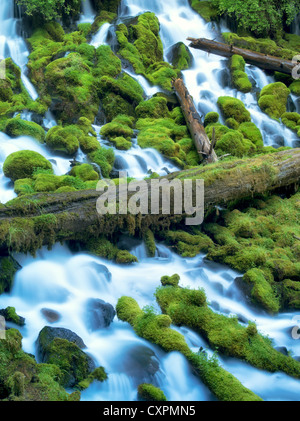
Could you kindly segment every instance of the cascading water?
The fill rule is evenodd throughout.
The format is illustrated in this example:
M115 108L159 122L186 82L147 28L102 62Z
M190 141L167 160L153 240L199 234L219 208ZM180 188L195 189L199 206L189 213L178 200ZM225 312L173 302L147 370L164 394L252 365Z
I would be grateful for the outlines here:
M136 400L138 383L150 382L162 389L169 400L177 401L188 400L192 401L215 400L210 392L192 373L190 367L182 355L176 352L167 354L155 346L137 336L129 325L115 319L109 327L91 331L86 311L87 301L91 298L99 298L115 306L121 295L131 295L140 306L151 305L158 309L154 296L155 289L159 286L161 276L177 273L181 276L180 285L184 287L204 288L211 307L217 312L228 315L237 314L240 322L255 321L260 332L273 338L276 346L285 346L296 356L300 356L300 343L292 339L290 331L295 324L292 312L271 317L251 306L237 288L234 279L240 274L223 265L206 261L204 255L186 259L180 257L161 244L157 244L155 258L148 258L143 244L133 246L131 250L140 261L129 266L118 265L83 253L72 254L67 247L57 244L50 252L44 248L38 251L36 258L19 254L13 255L22 267L16 275L12 292L0 295L0 307L14 306L19 314L26 318L26 325L20 328L23 338L23 350L35 354L35 342L39 332L45 325L49 325L42 310L48 308L58 312L60 317L52 326L68 328L77 333L88 347L84 350L92 356L97 365L104 365L109 379L102 383L95 382L82 393L82 400ZM186 83L201 113L216 110L216 100L221 95L239 96L249 109L253 120L261 129L266 144L276 144L279 140L274 136L282 136L287 145L293 143L292 134L280 124L271 120L258 109L256 98L251 94L241 95L221 82L225 60L193 50L194 67L183 72ZM123 0L121 9L120 20L127 16L134 16L148 10L155 12L161 22L161 34L166 53L174 43L185 40L187 36L197 36L215 37L215 33L190 7L187 0L171 0L167 2L142 0ZM281 373L270 374L254 368L235 359L219 358L222 366L237 377L246 386L266 400L299 400L299 382ZM154 150L142 150L133 141L133 148L126 152L116 151L118 169L127 169L130 176L141 178L146 176L149 170L160 172L164 167L173 172L175 167L168 163ZM1 163L9 153L25 145L27 149L36 150L46 156L43 147L29 138L12 140L1 133L0 144ZM173 327L183 334L192 351L197 351L201 345L211 352L201 337L189 329ZM272 81L262 71L247 65L247 71L261 88ZM109 25L102 26L102 33L96 34L91 44L97 46L105 43ZM65 173L67 169L66 163L52 157L57 162L56 173ZM2 5L0 19L5 22L9 10ZM49 112L44 120L50 126L56 124ZM142 85L148 97L155 92L148 89L144 79ZM94 126L99 134L100 127ZM86 19L90 13L84 12Z
M24 85L32 99L34 100L38 98L38 94L26 75L26 66L29 53L24 39L19 35L20 21L14 17L14 0L6 0L0 2L0 20L1 24L0 29L0 60L4 58L11 57L16 64L21 68L21 77Z

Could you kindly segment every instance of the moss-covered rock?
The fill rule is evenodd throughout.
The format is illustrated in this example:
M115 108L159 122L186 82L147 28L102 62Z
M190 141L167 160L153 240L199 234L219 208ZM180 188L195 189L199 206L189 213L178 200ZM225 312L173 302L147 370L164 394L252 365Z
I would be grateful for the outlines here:
M102 148L96 151L89 154L88 156L91 161L99 166L101 173L103 177L108 178L115 160L114 150L111 148L108 149Z
M156 387L151 384L149 384L143 383L145 384L140 384L138 387L138 397L143 401L153 401L160 402L167 401L167 399L164 394L162 390Z
M94 169L92 165L88 164L80 164L82 165L77 165L73 167L70 173L72 176L81 178L84 181L93 180L97 180L99 179L99 175L98 174Z
M266 86L261 90L258 103L261 109L272 118L278 120L286 111L287 101L290 91L286 86L286 85L281 82L276 82Z
M45 139L45 131L41 126L34 122L22 120L21 118L17 117L16 118L10 119L6 122L5 129L5 133L14 138L22 136L29 136L37 139L40 143L44 143Z
M3 171L5 176L13 180L28 178L31 178L35 170L39 168L52 171L52 165L48 160L38 153L33 151L25 150L14 152L7 157L4 163L3 167Z
M242 56L237 55L233 55L231 58L230 63L231 74L232 78L232 82L235 88L244 93L249 93L252 89L252 85L248 78L247 74L245 72L245 61Z
M226 119L230 118L234 118L239 124L245 122L250 122L251 120L250 113L246 109L242 101L236 98L224 96L225 97L219 97L218 100L218 104L223 114Z
M10 306L0 310L0 315L4 317L6 321L7 322L11 322L19 326L24 326L25 322L25 319L17 314L15 308Z
M204 121L204 127L208 126L209 125L214 123L218 123L219 119L219 114L216 112L210 112L206 114Z
M214 21L218 21L219 20L219 16L218 9L213 5L212 1L195 0L191 0L191 7L197 12L208 22Z
M6 339L0 339L0 400L25 401L57 401L80 400L80 395L74 396L68 394L59 383L62 377L62 372L57 366L48 364L37 364L33 357L23 351L21 345L22 337L19 331L15 329L9 329L6 333Z
M0 259L0 294L4 293L5 292L10 292L11 288L12 288L14 276L15 274L21 267L12 256L1 256Z
M85 246L88 251L96 255L110 260L114 260L120 264L129 264L137 262L137 258L126 250L119 250L116 245L103 236L97 238L93 238L86 242Z
M180 279L180 276L177 274L175 274L171 276L164 275L166 276L161 277L161 284L164 286L168 286L166 285L177 287L179 283Z
M169 117L169 110L167 106L167 99L163 97L152 97L152 98L146 101L141 102L136 108L136 114L138 118L160 118Z

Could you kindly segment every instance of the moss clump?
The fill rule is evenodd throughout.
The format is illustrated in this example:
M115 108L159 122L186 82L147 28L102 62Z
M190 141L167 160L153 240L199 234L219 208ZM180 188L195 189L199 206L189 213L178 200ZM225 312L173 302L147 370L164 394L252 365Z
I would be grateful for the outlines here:
M4 317L6 321L11 322L19 326L24 326L25 323L25 319L17 314L15 308L13 307L7 307L4 309L0 310L0 314Z
M68 395L60 384L62 373L60 369L55 365L41 364L37 364L33 357L23 351L21 345L22 336L17 329L9 329L6 333L6 339L0 340L0 392L1 390L0 400L27 401L65 401L72 400L76 396ZM80 395L78 395L76 400L80 400Z
M230 118L234 118L238 123L249 122L251 121L250 113L246 109L242 101L236 98L223 96L225 97L219 97L218 102L219 107L220 107L223 114L226 119Z
M278 120L286 111L287 100L290 93L290 90L281 82L276 82L266 86L261 90L258 103L261 109L273 119Z
M298 80L295 81L289 85L289 90L290 88L291 93L297 96L300 96L300 81Z
M163 239L169 244L173 246L176 251L184 257L194 257L198 254L202 252L207 252L208 250L213 244L212 240L207 236L196 229L194 233L189 233L185 231L180 230L174 231L168 230L161 234Z
M233 55L231 58L230 65L232 80L232 82L235 88L244 93L249 93L252 89L252 85L248 78L247 74L245 72L245 61L242 56L237 55Z
M45 158L37 152L25 150L14 152L7 157L4 163L3 168L4 175L14 181L18 179L31 178L34 172L37 168L41 168L47 170L53 171L51 163Z
M300 114L295 112L285 112L281 117L283 124L284 124L290 129L296 132L300 138Z
M176 69L180 70L184 70L190 68L192 63L193 58L187 46L182 42L178 42L173 46L171 51L168 55L168 61L172 63L172 66Z
M138 118L160 118L169 117L169 110L167 106L167 99L163 97L152 97L152 98L146 101L141 102L136 108L136 114Z
M148 258L149 257L154 257L156 252L156 247L155 240L153 232L149 229L144 233L143 237L147 251Z
M249 155L253 155L256 150L255 145L249 140L244 138L242 134L238 131L234 130L231 130L223 136L217 143L215 150L218 155L229 154L239 157L247 156Z
M240 401L247 400L261 400L258 396L243 386L238 380L223 369L215 362L200 360L198 355L191 352L182 335L169 327L173 320L167 315L156 315L151 308L145 308L143 312L133 298L123 296L118 301L116 308L118 318L131 324L137 334L147 340L159 346L164 350L168 352L177 351L181 352L190 362L200 377L215 395L220 400L236 400Z
M215 20L219 20L219 15L218 10L212 3L212 1L192 0L191 1L191 7L198 13L208 22L214 21Z
M204 122L204 127L208 126L209 125L214 123L218 123L219 119L219 114L216 112L210 112L206 114Z
M164 286L168 286L166 285L177 287L179 283L180 279L180 276L177 274L175 274L171 276L164 275L166 276L161 277L161 284Z
M260 369L266 370L271 372L282 371L296 378L300 378L300 363L294 360L292 357L284 355L274 349L269 338L264 337L253 329L253 324L246 328L239 324L237 318L227 317L213 312L207 305L203 291L186 289L168 286L159 288L156 293L157 300L163 312L167 314L171 317L174 324L181 326L187 326L204 336L208 341L212 348L225 355L235 357L243 360Z
M119 250L113 243L103 236L98 237L100 238L93 238L86 242L85 246L88 251L100 257L105 258L109 260L114 260L120 264L128 264L132 263L137 262L137 258L126 250Z
M103 381L107 380L108 377L103 367L98 367L85 379L79 382L77 386L75 387L79 390L83 390L87 389L94 381L104 382Z
M98 180L99 178L98 172L94 171L93 166L89 164L80 164L82 165L77 165L74 167L72 169L70 173L72 176L81 178L83 181L94 180Z
M129 141L133 136L133 120L131 117L124 115L118 115L117 117L113 119L110 123L108 123L101 128L100 134L104 137L109 138L107 139L111 140L118 137L122 137Z
M45 131L41 126L36 123L28 121L25 121L18 117L10 119L6 122L5 129L5 133L12 137L29 136L37 139L40 143L44 143L45 139Z
M131 24L127 27L123 24L118 25L116 33L119 46L119 54L131 63L136 73L144 75L151 83L158 84L164 88L170 90L172 77L176 77L177 73L171 65L163 61L163 46L159 34L159 21L153 13L147 12L138 17L136 22Z
M115 158L113 148L107 149L102 148L98 150L89 154L88 156L90 160L94 163L98 165L102 175L104 178L108 178L111 171Z
M256 147L258 151L262 149L264 145L263 143L263 139L262 135L260 131L254 123L250 122L246 122L241 124L240 124L238 128L239 132L241 132L245 139L247 139L253 143Z
M167 399L161 389L160 389L156 387L151 384L147 384L143 383L145 384L140 384L138 387L138 396L141 400L146 401L153 401L160 402L167 401Z

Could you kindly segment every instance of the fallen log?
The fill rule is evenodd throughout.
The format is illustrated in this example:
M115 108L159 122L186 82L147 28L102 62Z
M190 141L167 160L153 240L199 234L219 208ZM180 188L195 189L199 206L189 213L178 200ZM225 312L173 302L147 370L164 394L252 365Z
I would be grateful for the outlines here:
M295 65L293 61L280 58L249 50L203 38L195 39L197 38L187 38L191 43L189 46L192 48L199 49L206 52L225 57L230 57L236 54L242 56L247 63L251 64L266 70L279 71L277 72L285 73L291 75Z
M110 238L114 233L127 232L132 235L142 235L149 228L154 232L169 229L171 225L176 226L183 225L187 216L182 205L182 214L175 213L172 205L169 214L163 214L160 209L158 214L131 214L101 215L97 213L96 206L100 193L94 190L84 190L67 193L39 193L17 198L6 205L0 205L0 250L7 250L33 253L44 245L50 246L59 241L74 240L85 241L89 238L104 235ZM300 176L300 148L251 158L232 160L173 173L161 178L168 180L203 179L205 184L204 207L205 213L215 211L218 206L226 207L234 201L251 199L256 195L283 188L299 186ZM143 186L144 192L151 203L151 182L149 179Z
M173 81L173 87L180 103L185 119L191 135L194 141L196 149L199 155L201 160L205 159L209 162L216 162L218 159L216 154L213 148L213 141L211 145L209 138L206 133L199 114L196 109L192 98L183 82L182 78L178 78Z

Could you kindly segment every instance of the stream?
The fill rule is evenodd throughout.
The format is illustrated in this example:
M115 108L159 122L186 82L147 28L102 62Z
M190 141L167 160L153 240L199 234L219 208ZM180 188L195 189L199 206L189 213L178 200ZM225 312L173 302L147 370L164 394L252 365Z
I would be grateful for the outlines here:
M273 339L275 347L286 347L294 357L300 358L300 341L292 339L291 330L296 323L293 317L297 316L297 312L288 312L270 316L252 306L235 285L235 277L243 275L226 266L208 261L203 253L191 259L180 257L163 244L157 243L155 257L149 259L143 242L123 237L122 241L140 261L129 266L121 265L81 252L73 252L65 245L56 244L51 251L44 248L38 251L36 257L22 254L13 254L22 267L16 274L13 288L10 293L0 295L0 308L14 306L18 314L26 318L26 325L19 329L23 337L22 345L25 351L36 355L35 342L41 329L49 324L44 315L43 309L50 309L59 313L60 318L50 326L68 328L81 337L87 347L84 351L91 355L97 366L104 366L109 378L102 383L96 382L80 394L83 401L132 401L137 399L137 386L141 383L151 383L161 388L169 401L211 401L216 399L203 383L192 374L191 368L184 357L178 352L166 353L156 346L137 336L129 324L119 321L116 316L110 327L92 330L87 309L88 299L101 299L115 307L119 298L124 295L133 297L141 307L152 305L159 311L154 296L155 289L159 286L161 276L179 273L181 287L204 288L211 308L221 314L238 316L240 323L246 326L249 320L255 322L259 331ZM236 97L242 100L251 114L252 120L261 130L265 145L296 146L299 138L282 124L271 119L258 108L255 91L244 95L229 86L227 60L192 49L193 67L183 72L184 79L200 114L218 110L216 105L218 97L224 95ZM215 39L220 36L220 28L206 23L189 5L188 0L122 0L119 12L118 23L127 18L148 11L154 12L160 21L160 34L164 46L165 60L172 45L180 41L188 45L187 36ZM270 373L255 368L236 359L219 357L220 364L235 376L246 386L265 400L275 400L300 401L300 382L280 372ZM3 0L0 5L0 57L11 57L21 68L24 85L34 100L38 95L26 75L26 65L28 54L26 43L19 34L19 20L14 17L13 0ZM16 196L11 181L4 177L1 168L6 157L14 151L24 149L35 150L51 161L56 175L65 174L71 169L69 159L53 155L45 146L28 137L13 139L0 132L0 201L4 203ZM134 137L132 148L128 151L116 151L115 170L127 170L129 176L142 179L149 174L149 170L165 174L179 169L153 149L140 149ZM208 344L197 334L188 328L171 326L183 334L190 348L195 352L202 346L211 354ZM247 65L246 70L259 89L275 80L256 67ZM107 42L107 36L113 25L104 24L90 43L96 47ZM147 97L151 97L159 88L151 86L144 77L125 71L140 82ZM80 22L92 22L95 14L90 1L85 0ZM94 125L99 141L103 147L111 147L100 135L101 127ZM289 100L289 110L299 110L299 103L292 95ZM50 127L57 124L49 112L46 117L45 126ZM84 155L79 151L77 158L84 161ZM22 116L30 121L30 114Z

